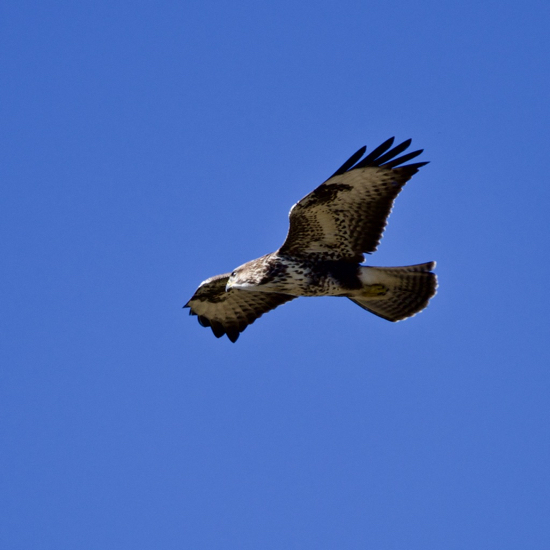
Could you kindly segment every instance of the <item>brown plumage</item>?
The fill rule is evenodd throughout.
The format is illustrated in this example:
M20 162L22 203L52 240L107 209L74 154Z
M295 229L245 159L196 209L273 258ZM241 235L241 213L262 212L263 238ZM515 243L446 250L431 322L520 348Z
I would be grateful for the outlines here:
M395 199L405 184L426 162L399 166L419 155L422 149L397 157L410 146L410 139L391 149L394 138L390 138L360 161L367 148L361 148L325 182L293 206L290 212L290 226L287 238L279 250L240 266L233 273L216 276L204 281L187 304L191 315L197 315L201 325L210 326L216 337L226 335L234 343L242 331L264 313L299 296L344 296L373 313L390 321L397 321L411 316L425 308L436 291L437 281L433 270L435 262L403 267L382 268L362 266L363 254L374 252L380 241Z

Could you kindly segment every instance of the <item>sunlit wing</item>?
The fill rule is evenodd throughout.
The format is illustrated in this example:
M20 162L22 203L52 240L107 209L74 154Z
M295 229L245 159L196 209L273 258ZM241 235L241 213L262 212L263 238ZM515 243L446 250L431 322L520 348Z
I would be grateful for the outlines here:
M410 146L410 139L391 149L394 137L385 142L360 161L367 148L360 149L325 182L293 206L290 212L290 224L288 236L278 252L295 256L315 255L317 259L362 262L364 253L374 252L380 241L395 199L405 184L426 162L400 166L421 154L421 150L398 156Z

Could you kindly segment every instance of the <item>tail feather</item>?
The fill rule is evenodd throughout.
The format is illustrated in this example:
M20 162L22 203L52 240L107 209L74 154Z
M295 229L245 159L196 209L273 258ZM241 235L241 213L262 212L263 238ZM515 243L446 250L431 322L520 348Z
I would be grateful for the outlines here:
M435 295L437 287L437 277L432 271L435 267L435 261L422 264L400 267L363 267L363 270L367 270L365 278L370 283L365 286L365 296L355 296L350 298L354 303L376 315L393 322L401 320L412 316L424 309L428 304L429 300Z

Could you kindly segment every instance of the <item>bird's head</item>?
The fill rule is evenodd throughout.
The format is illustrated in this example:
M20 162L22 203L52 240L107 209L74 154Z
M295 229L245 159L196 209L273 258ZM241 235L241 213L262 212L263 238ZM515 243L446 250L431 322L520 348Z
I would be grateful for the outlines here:
M276 279L274 271L274 264L271 254L242 265L234 270L231 274L226 285L226 291L232 289L262 291L274 291L273 284Z
M248 264L244 264L244 265L237 268L232 272L227 282L226 287L226 291L232 289L245 290L257 286L257 282L255 276L255 272L248 269Z

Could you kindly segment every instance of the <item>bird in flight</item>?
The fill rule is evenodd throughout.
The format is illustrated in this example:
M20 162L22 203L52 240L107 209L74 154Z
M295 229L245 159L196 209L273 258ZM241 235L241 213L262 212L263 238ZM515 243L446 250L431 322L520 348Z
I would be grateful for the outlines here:
M404 164L423 153L419 150L399 156L410 146L410 139L392 148L395 138L390 138L362 159L367 147L362 148L353 155L326 181L294 205L289 212L290 227L285 241L278 250L237 267L233 272L215 276L202 282L186 306L202 326L211 328L217 338L226 334L233 343L245 329L264 313L300 296L336 296L345 297L370 312L389 321L398 321L414 315L424 309L436 292L437 278L433 272L435 261L403 267L374 267L362 265L364 255L375 251L380 241L395 199L405 184L426 162Z

